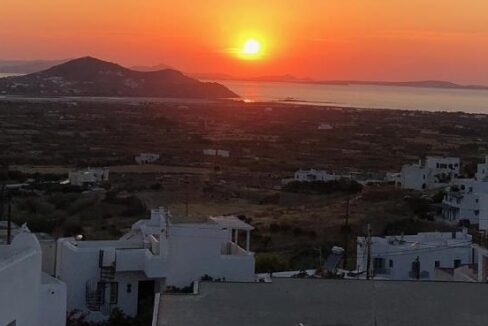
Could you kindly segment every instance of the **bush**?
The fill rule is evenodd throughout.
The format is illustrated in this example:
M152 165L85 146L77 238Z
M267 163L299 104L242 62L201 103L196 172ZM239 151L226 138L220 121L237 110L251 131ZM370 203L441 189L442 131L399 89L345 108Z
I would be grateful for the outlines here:
M256 255L255 268L257 273L269 273L286 270L288 266L287 262L276 254L271 254L265 253Z

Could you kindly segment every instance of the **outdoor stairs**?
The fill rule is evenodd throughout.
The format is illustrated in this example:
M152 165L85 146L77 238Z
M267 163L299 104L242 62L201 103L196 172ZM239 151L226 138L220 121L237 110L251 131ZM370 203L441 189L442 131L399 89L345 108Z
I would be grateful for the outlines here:
M100 281L105 282L113 282L115 279L115 267L113 266L109 266L111 267L101 267L100 270Z
M100 310L101 302L101 291L96 280L91 280L87 282L86 287L86 291L85 295L86 303L87 308L91 311L98 311Z

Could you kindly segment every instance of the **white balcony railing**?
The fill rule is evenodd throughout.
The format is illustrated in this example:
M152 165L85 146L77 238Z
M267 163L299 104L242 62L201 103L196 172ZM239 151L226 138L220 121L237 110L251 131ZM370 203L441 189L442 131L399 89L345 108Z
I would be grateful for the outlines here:
M221 252L222 255L229 255L246 256L250 254L245 250L233 242L227 242L222 245Z

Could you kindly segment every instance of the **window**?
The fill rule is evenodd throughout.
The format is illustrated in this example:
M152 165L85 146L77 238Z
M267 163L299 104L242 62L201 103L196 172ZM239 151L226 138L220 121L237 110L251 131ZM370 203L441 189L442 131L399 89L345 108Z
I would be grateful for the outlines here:
M375 270L379 270L384 269L385 265L385 261L384 258L374 258L374 268Z
M461 260L459 259L455 259L454 262L454 268L457 268L461 266Z
M393 268L394 266L394 262L391 258L389 261L389 268Z
M440 262L441 261L437 260L435 262L435 268L439 268L440 266Z

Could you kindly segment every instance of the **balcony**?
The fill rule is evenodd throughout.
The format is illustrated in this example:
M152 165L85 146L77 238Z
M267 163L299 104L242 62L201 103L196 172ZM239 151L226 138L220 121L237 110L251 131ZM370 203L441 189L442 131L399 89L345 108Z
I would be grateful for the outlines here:
M251 254L233 242L227 242L222 245L221 250L221 255L223 255L230 256L228 255L237 256L248 256Z

